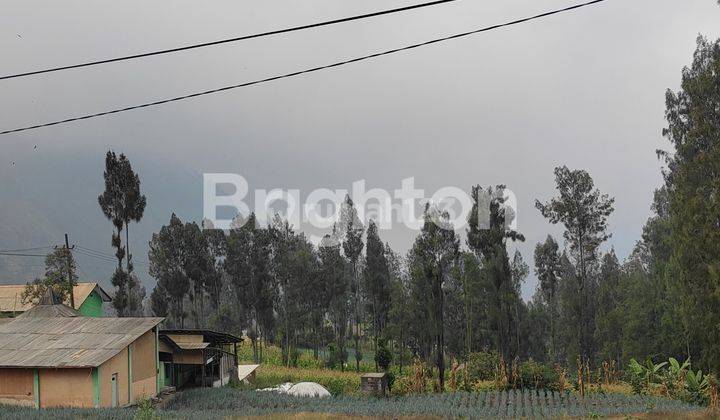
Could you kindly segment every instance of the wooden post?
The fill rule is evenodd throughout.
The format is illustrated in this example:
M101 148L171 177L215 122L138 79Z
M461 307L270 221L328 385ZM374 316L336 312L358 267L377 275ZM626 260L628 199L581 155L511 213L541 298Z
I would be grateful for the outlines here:
M65 237L66 260L68 275L69 299L71 308L75 309L74 298L74 289L72 279L71 262L70 258L71 258L68 235L66 232Z
M204 387L205 385L205 352L203 348L202 353L202 358L201 377L201 387Z

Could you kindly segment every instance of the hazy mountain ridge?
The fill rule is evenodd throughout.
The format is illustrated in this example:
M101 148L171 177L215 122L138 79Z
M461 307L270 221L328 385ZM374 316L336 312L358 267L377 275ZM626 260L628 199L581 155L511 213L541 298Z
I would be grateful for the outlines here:
M104 153L85 152L75 153L61 151L51 152L29 152L23 149L9 151L17 160L16 164L4 164L0 171L0 250L23 249L48 246L48 248L23 252L30 254L48 253L53 245L62 246L65 232L69 234L71 243L109 255L114 253L110 243L112 226L102 213L97 203L97 197L104 187L103 178ZM130 225L130 248L137 261L147 261L147 246L152 234L168 221L171 213L175 212L184 219L198 220L202 210L202 178L179 166L156 161L146 156L140 158L130 155L130 159L135 170L140 174L143 192L147 195L148 205L142 222ZM43 257L0 256L0 284L21 283L33 280L44 272ZM79 249L75 252L81 281L97 281L111 291L110 278L115 262L90 256ZM148 276L146 264L137 263L136 270L145 285L152 287L154 281Z

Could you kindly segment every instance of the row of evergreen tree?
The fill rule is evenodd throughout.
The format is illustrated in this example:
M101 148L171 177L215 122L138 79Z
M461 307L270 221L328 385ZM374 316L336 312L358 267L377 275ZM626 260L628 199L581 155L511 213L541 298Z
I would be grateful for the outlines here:
M448 215L428 204L423 226L407 255L401 257L382 241L372 220L365 227L358 219L351 200L346 198L338 223L317 248L279 216L267 226L259 226L253 215L224 232L181 221L175 216L151 239L149 256L152 275L158 281L150 299L153 312L180 326L208 326L236 332L247 331L259 361L266 343L280 344L287 364L292 364L299 348L311 348L316 356L324 349L330 349L329 363L359 367L363 349L373 348L379 338L390 341L400 364L415 356L435 364L441 375L449 357L462 359L474 351L496 350L507 361L526 358L568 365L580 359L594 365L611 360L624 367L629 358L692 358L694 365L720 372L720 219L716 197L720 197L720 122L717 111L720 98L720 44L700 38L692 66L684 70L681 91L667 93L667 127L663 132L675 150L659 153L666 163L663 186L655 193L653 211L631 255L621 262L612 250L602 252L609 237L608 218L614 210L614 199L596 189L587 171L555 168L557 194L546 202L536 201L536 207L549 222L564 227L562 243L550 236L535 248L533 267L539 281L534 297L525 303L519 291L530 270L519 253L509 256L511 242L525 240L522 234L509 228L514 216L505 205L501 187L472 187L474 206L463 242L448 221ZM133 214L113 219L118 236Z

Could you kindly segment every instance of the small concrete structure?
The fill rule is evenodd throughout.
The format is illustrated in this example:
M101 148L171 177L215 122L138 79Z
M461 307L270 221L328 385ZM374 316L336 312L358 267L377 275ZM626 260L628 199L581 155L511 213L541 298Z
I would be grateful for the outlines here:
M386 373L367 373L362 375L361 376L361 384L360 386L363 393L379 396L388 396L388 379Z

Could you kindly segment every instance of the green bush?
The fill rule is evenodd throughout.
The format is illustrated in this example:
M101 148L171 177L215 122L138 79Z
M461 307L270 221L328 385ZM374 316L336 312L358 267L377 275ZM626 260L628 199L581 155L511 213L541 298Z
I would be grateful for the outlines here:
M339 369L347 363L348 355L347 349L343 349L342 352L335 343L330 343L327 348L327 356L325 360L325 367L332 369Z
M468 383L474 383L478 381L483 381L494 380L499 363L500 358L498 353L494 351L489 352L481 352L469 353L466 371Z
M156 420L160 418L156 413L151 401L147 398L142 398L138 403L138 407L133 417L133 420Z
M551 366L533 361L534 360L529 360L522 363L520 367L520 388L538 389L559 390L559 377L557 372Z

